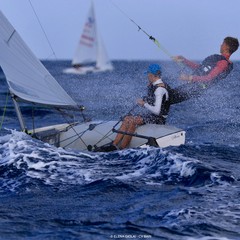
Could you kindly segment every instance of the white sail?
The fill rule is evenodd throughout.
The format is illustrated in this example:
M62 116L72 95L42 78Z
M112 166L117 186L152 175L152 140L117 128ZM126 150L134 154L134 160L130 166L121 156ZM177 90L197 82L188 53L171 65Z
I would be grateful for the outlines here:
M78 105L74 101L63 89L31 51L14 28L13 27L0 10L0 52L1 56L0 60L0 64L5 74L10 91L15 95L20 98L27 101L42 104L61 106L74 106Z
M89 10L88 16L84 26L83 32L80 38L75 54L73 58L72 64L82 64L96 62L97 60L97 36L96 32L97 32L96 26L96 22L93 4L92 4Z
M113 66L108 56L106 49L102 40L98 32L93 2L92 3L88 13L86 22L85 23L84 28L79 41L72 61L72 65L76 67L65 69L64 72L67 73L84 74L88 72L98 72L102 71L113 70ZM91 64L91 63L96 65L85 66L87 64Z
M105 70L113 70L113 66L110 60L109 59L106 49L100 36L99 34L98 39L98 44L99 48L98 46L97 59L96 68L104 71Z

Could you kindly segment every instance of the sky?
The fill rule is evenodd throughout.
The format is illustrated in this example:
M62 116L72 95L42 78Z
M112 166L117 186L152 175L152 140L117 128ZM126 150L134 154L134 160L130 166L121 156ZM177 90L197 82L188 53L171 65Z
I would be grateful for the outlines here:
M219 53L220 46L223 40L227 36L237 37L240 41L240 17L239 13L240 5L240 0L93 0L94 2L97 22L99 31L103 40L109 56L113 60L170 60L170 56L182 55L189 59L197 60L201 60L212 54ZM36 56L41 59L71 60L79 40L91 4L91 0L0 0L0 9L18 32ZM137 23L140 27L150 35L155 37L166 51L162 51L162 48L158 48L142 31L138 31L137 27L130 19ZM232 60L240 60L240 49L232 55Z

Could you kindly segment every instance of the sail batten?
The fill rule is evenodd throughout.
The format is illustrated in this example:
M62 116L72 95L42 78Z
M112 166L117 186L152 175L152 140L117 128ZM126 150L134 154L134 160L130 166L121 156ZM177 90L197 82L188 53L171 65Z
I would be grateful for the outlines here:
M16 32L14 28L13 30L7 41L7 43L8 43L15 32Z
M0 63L3 71L4 71L9 88L12 93L22 99L30 102L48 105L59 106L75 106L77 105L74 100L70 97L55 79L35 56L22 39L18 33L8 21L0 10Z

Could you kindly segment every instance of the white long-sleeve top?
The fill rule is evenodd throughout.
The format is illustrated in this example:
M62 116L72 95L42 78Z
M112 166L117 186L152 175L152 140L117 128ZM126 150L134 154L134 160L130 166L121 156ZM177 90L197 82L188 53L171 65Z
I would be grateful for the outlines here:
M166 99L167 101L169 97L168 92L165 88L161 87L159 87L155 90L154 95L155 93L155 101L153 105L154 106L147 104L149 103L145 103L144 106L147 109L151 112L156 115L159 115L161 111L162 100L165 93L166 95ZM156 81L152 84L155 85L156 85L159 84L164 82L160 79Z

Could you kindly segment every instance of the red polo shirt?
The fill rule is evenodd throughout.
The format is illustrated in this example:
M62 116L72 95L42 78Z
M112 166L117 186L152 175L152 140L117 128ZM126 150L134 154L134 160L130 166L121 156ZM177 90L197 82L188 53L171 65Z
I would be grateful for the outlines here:
M229 63L226 61L229 61L230 55L223 54L223 56L228 60L220 60L216 65L209 73L209 74L202 76L193 75L193 81L210 81L212 80L227 69ZM190 61L186 59L184 59L184 63L191 68L194 69L198 68L201 65Z

